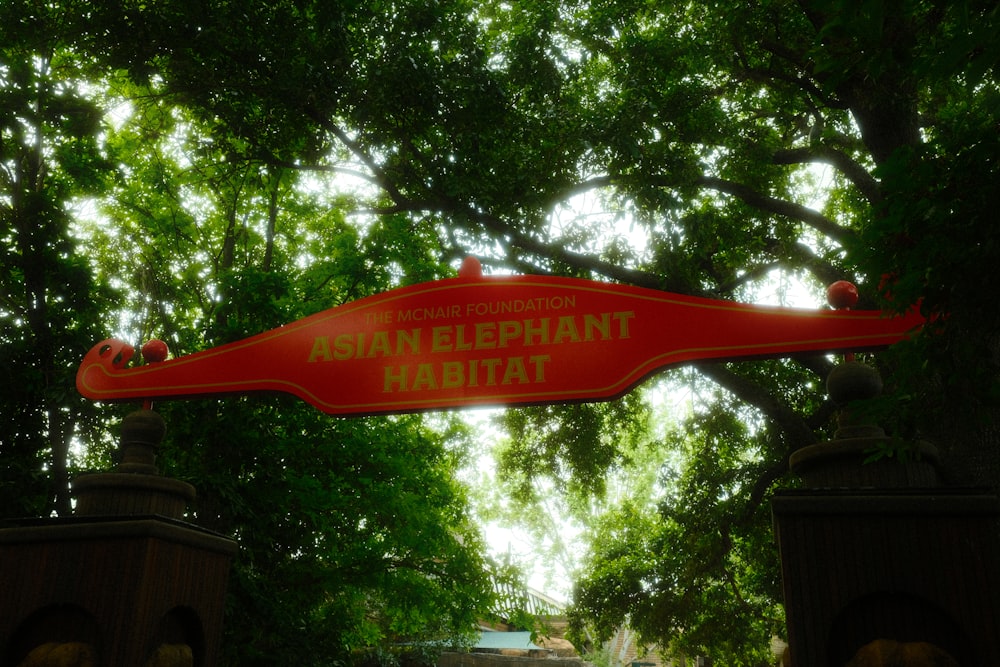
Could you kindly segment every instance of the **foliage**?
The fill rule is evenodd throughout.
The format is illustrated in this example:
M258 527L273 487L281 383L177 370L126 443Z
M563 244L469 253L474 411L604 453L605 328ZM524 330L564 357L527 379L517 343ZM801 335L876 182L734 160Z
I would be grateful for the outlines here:
M963 482L996 486L1000 465L995 429L1000 321L987 306L996 290L997 10L995 3L864 0L656 3L625 0L503 2L456 0L373 2L92 2L15 0L0 7L0 213L3 217L0 321L9 414L2 435L4 513L68 511L69 445L82 436L101 446L93 409L74 396L69 368L106 329L137 343L158 334L179 354L201 349L396 285L449 275L458 258L475 251L490 269L582 276L751 302L774 280L799 280L817 295L832 280L848 277L859 283L864 305L920 306L936 318L923 337L878 359L887 374L890 425L906 437L922 429L943 443ZM710 653L721 664L751 664L779 620L765 508L792 451L826 436L831 409L819 390L831 360L801 357L783 362L699 365L692 383L702 404L681 438L650 432L638 396L616 404L513 412L506 417L512 440L503 460L518 502L535 502L538 489L566 491L565 509L593 529L594 546L577 595L578 618L604 631L627 615L646 641ZM294 652L306 637L331 655L355 645L440 628L405 605L425 598L436 619L462 624L455 604L480 599L472 577L433 560L400 520L430 508L420 530L460 565L476 550L441 527L467 534L461 494L448 477L458 462L419 418L345 423L321 419L289 404L254 399L166 408L174 435L163 464L203 488L197 517L251 544L236 569L230 633L251 633L228 646L247 662L311 658ZM634 485L647 491L602 509L603 471L634 471L625 462L654 443L683 462L678 476ZM343 539L392 546L415 560L416 570L373 559L378 571L348 570L354 582L336 579L361 556ZM422 506L411 495L426 483L439 504ZM394 478L350 474L377 464ZM399 467L407 454L429 467L420 472ZM304 447L322 463L320 472L302 465ZM658 483L667 495L656 510L647 503ZM211 457L208 447L231 448L227 457ZM340 510L362 512L337 525Z
M238 539L241 549L231 582L226 624L227 661L236 664L327 664L332 660L348 660L360 647L386 647L415 639L462 642L492 600L480 539L467 514L465 496L453 477L463 458L461 431L451 430L448 444L415 418L334 421L291 399L248 397L244 399L161 405L171 433L162 456L172 475L192 482L200 492L191 517L199 524ZM128 310L127 331L137 341L160 331L179 354L238 339L388 287L393 277L382 268L393 262L409 275L438 270L419 243L403 242L391 219L371 226L364 237L335 210L323 210L294 174L217 153L209 136L199 134L197 119L186 117L182 109L170 109L167 120L156 90L124 83L124 89L133 91L136 113L108 135L107 146L131 178L120 181L106 211L117 221L113 234L97 223L88 228L92 245L100 253L105 279L143 287L141 307ZM139 251L127 254L120 248L124 229ZM151 117L163 133L148 136ZM177 153L177 141L190 143L186 153Z
M71 442L94 427L94 409L73 392L73 365L99 335L101 312L109 302L111 290L97 283L73 233L70 206L73 198L99 191L110 166L100 153L97 138L102 110L88 99L84 91L88 63L44 32L19 32L16 20L0 15L0 170L0 365L3 370L0 398L5 414L0 426L0 468L6 471L0 486L0 517L69 512L69 454Z
M508 436L497 456L499 473L510 485L509 495L515 500L531 503L533 492L532 483L545 472L557 485L556 492L584 505L592 495L604 496L611 469L625 464L641 445L646 407L634 396L627 397L607 404L579 404L531 408L505 412L499 420Z
M244 664L327 664L334 659L348 660L353 650L363 647L388 647L418 638L457 643L475 626L476 611L488 607L490 586L476 531L464 509L463 493L454 480L455 455L438 436L424 430L418 419L330 420L295 402L271 398L163 407L171 428L168 452L173 475L189 480L200 490L192 518L202 525L237 538L242 548L231 584L227 616L228 662Z
M768 659L768 639L783 626L776 549L766 529L770 522L769 506L763 502L783 466L766 458L775 448L766 441L774 435L756 428L719 406L691 418L686 427L697 421L699 430L673 429L659 448L682 453L684 463L678 468L667 464L659 469L658 484L663 489L653 507L629 498L593 521L590 552L574 598L570 621L578 642L588 626L602 642L613 636L625 617L642 638L656 638L656 649L673 657L713 655L733 665L757 665Z
M132 81L118 72L63 69L48 82L49 61L25 51L3 61L11 131L5 135L5 225L9 262L5 262L4 352L10 355L10 435L3 438L5 513L47 514L45 483L61 494L60 511L69 513L67 450L71 440L89 440L88 464L108 467L111 410L97 421L94 408L73 392L73 372L86 350L114 330L137 347L151 336L163 337L178 355L237 339L388 287L399 281L438 277L445 269L435 258L432 241L417 243L406 219L386 217L364 227L353 225L295 171L237 154L194 114L165 96L157 81ZM422 640L465 643L479 615L491 607L493 594L480 536L469 518L464 491L454 479L467 441L459 428L431 431L416 417L375 420L331 420L293 401L252 397L233 401L158 405L170 428L159 462L167 474L194 482L200 493L189 519L239 541L227 607L225 657L229 664L320 664L351 660L357 649ZM94 118L79 134L45 125L63 118L69 101ZM39 441L49 420L66 417L61 452ZM72 172L73 141L92 162ZM17 96L34 89L61 92L52 98ZM37 292L20 293L15 285L27 275ZM52 459L63 466L62 476L44 477ZM106 286L114 286L128 296L112 304ZM89 432L73 424L86 416ZM34 181L23 173L33 166Z

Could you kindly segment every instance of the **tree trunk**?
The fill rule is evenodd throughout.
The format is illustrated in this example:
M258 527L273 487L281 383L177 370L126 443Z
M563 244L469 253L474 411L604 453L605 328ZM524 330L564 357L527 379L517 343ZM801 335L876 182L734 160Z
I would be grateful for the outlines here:
M276 226L276 221L279 209L278 203L279 201L280 183L283 171L280 167L273 167L273 172L271 172L267 223L265 235L265 252L262 269L268 273L271 269L273 258L274 242Z

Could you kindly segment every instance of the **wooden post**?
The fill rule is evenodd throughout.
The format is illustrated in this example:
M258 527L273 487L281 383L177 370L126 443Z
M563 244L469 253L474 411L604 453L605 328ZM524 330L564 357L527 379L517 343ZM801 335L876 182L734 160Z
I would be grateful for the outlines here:
M164 431L161 417L148 409L127 415L122 426L122 461L113 472L83 475L73 482L77 503L76 516L62 519L24 519L0 530L0 667L58 664L143 666L184 665L207 667L216 663L221 635L226 585L235 542L181 521L185 506L194 496L194 489L186 483L158 476L154 456Z
M806 488L777 492L771 503L781 560L791 667L843 667L855 664L880 664L852 660L863 648L878 640L888 640L872 647L901 646L904 651L931 651L943 661L932 664L964 666L1000 665L1000 498L982 489L940 487L936 448L925 442L905 447L856 415L844 414L834 440L801 449L790 458L791 469L803 479ZM831 374L830 397L843 405L878 394L881 384L871 371L850 360ZM864 461L881 448L894 454L870 463Z

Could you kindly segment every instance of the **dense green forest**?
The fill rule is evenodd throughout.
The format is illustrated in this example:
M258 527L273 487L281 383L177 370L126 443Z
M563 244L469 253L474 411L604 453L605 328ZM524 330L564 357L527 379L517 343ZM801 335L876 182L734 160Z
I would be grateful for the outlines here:
M123 406L94 405L74 392L75 369L92 344L113 335L136 345L158 336L180 355L226 343L392 287L454 275L463 257L476 254L487 271L570 275L750 303L783 284L813 291L818 308L826 285L845 277L859 285L863 306L902 310L916 303L934 322L915 340L872 358L886 377L886 396L871 407L891 433L934 439L945 454L950 483L996 487L1000 478L998 260L1000 101L996 3L968 0L547 1L164 0L156 3L8 0L0 15L0 517L69 515L71 478L77 470L107 467ZM226 664L332 664L358 650L426 638L462 638L491 603L490 574L467 486L458 480L479 437L455 413L337 420L287 398L247 397L159 404L169 428L161 468L200 490L190 520L238 539L240 547L227 606ZM497 421L506 437L497 453L503 493L492 497L545 533L545 503L583 527L591 549L581 563L571 611L578 629L603 638L627 616L644 641L731 665L759 665L782 622L778 569L767 500L776 487L795 483L786 472L789 453L829 436L833 411L822 386L834 359L821 356L761 362L703 364L665 374L691 394L691 410L673 416L659 396L638 391L615 403L508 410Z

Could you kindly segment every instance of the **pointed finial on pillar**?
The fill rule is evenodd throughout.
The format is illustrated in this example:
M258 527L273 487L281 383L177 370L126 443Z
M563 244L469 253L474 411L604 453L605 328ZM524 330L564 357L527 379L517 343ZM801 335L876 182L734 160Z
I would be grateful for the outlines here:
M853 353L847 352L843 362L834 366L827 377L826 385L830 400L838 407L837 428L831 440L806 446L796 450L789 457L789 468L803 480L807 488L837 488L844 489L877 488L931 487L938 485L938 459L936 447L925 441L906 442L887 435L870 414L855 404L877 398L883 391L883 381L877 369L855 360ZM851 309L857 302L857 290L850 282L840 280L829 287L827 297L830 305L838 309Z
M829 397L839 407L838 428L834 435L834 439L865 437L881 437L885 435L884 429L848 408L852 402L871 399L880 395L883 387L882 377L875 368L850 359L835 366L827 376L827 389Z
M142 409L128 414L122 421L120 443L121 461L112 471L79 475L72 481L73 495L78 499L74 514L81 516L107 516L158 515L179 520L183 515L186 507L195 497L195 488L183 481L161 476L155 463L158 449L165 432L165 425L161 416L152 410Z
M115 472L124 472L156 475L160 473L155 463L158 449L166 430L164 420L157 412L147 409L141 409L131 413L124 418L121 428L120 445L121 461L115 468Z

